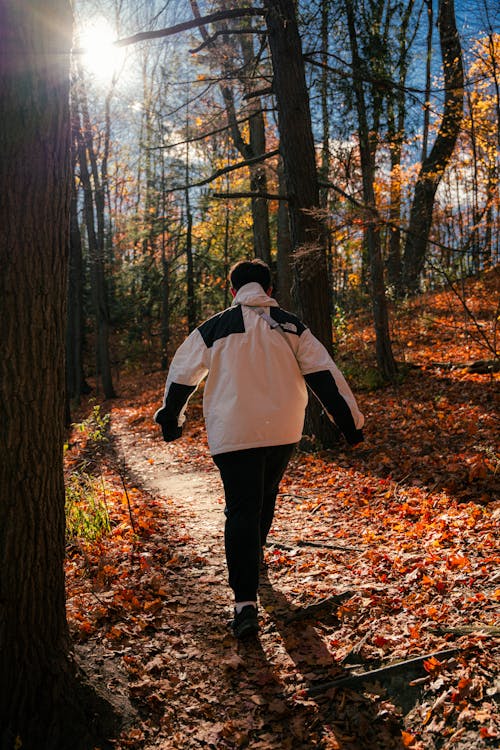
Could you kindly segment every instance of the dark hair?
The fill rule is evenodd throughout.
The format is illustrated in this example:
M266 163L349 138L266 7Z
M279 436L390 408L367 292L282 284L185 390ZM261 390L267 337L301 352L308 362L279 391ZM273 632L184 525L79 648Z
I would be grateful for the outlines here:
M257 258L251 261L240 261L233 265L230 271L229 277L232 288L238 290L247 283L254 282L258 282L267 293L272 284L270 267L263 261Z

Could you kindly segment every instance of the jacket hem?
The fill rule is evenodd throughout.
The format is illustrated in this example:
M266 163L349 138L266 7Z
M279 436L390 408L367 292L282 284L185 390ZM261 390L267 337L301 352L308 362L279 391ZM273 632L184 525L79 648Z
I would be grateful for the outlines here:
M290 438L286 437L275 439L270 439L267 441L257 441L225 445L212 449L209 447L210 455L213 456L226 453L255 448L262 448L281 445L287 445L296 444L301 440L302 432L298 437Z

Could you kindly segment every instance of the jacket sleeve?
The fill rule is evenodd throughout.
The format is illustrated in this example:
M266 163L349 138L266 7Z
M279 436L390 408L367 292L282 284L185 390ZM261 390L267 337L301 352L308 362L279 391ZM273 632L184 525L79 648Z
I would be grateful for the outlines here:
M162 426L165 435L165 431L170 432L173 439L177 429L182 427L185 420L185 411L189 398L203 379L207 375L209 367L209 351L199 331L195 329L177 350L171 363L169 370L165 387L163 406L154 414L154 421Z
M362 428L364 424L364 417L359 409L354 396L342 374L320 341L314 337L310 330L306 329L300 337L296 355L301 371L308 386L322 404L329 416L337 425L343 433L347 441L353 445L363 441Z

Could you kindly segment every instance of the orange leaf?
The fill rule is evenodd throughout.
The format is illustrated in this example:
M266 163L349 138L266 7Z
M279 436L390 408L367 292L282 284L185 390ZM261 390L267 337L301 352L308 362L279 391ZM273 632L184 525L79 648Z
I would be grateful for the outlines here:
M497 730L493 727L481 727L479 731L481 737L484 738L493 738L498 736L498 734Z
M411 745L415 742L416 738L415 736L403 730L401 732L403 744L406 747L411 747Z
M424 660L423 665L425 670L430 673L437 672L442 668L442 664L439 660L434 657L430 657L428 660Z

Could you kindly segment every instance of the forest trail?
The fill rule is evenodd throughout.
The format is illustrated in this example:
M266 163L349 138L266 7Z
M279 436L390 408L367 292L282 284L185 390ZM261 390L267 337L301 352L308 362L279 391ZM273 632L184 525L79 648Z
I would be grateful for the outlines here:
M200 552L213 554L213 562L221 558L223 513L222 515L223 491L218 472L215 467L207 467L197 470L190 466L186 467L185 458L176 454L172 446L147 434L138 435L128 428L123 417L113 414L112 431L118 456L123 459L127 470L142 488L155 495L172 499L187 532Z
M404 750L484 750L495 747L500 725L493 699L499 659L494 623L499 601L497 528L500 516L498 463L494 446L498 444L497 391L490 376L422 368L412 371L400 387L359 392L359 403L367 419L367 446L352 452L343 441L333 450L294 456L282 483L259 591L260 636L246 643L237 643L228 626L233 611L223 550L224 504L222 483L209 454L202 420L201 393L192 397L183 439L165 445L152 417L163 387L164 372L122 381L120 399L103 405L111 414L109 442L92 443L93 420L74 426L66 454L67 479L88 486L91 471L95 498L101 494L111 521L107 532L93 541L77 538L69 545L67 565L68 615L77 649L97 684L105 684L122 701L128 724L113 746L117 750L238 750ZM424 657L418 675L406 670L398 684L386 667ZM326 689L324 684L358 674L357 683ZM386 671L370 684L361 675L380 668ZM401 692L415 676L418 680L401 705ZM90 510L82 497L82 512Z
M248 747L265 750L287 750L319 747L352 750L386 750L403 747L399 730L400 718L387 712L377 718L379 706L360 695L350 702L343 699L342 711L334 717L335 706L324 696L316 701L307 696L306 689L311 683L343 676L345 670L334 662L320 633L309 623L306 610L295 605L274 585L272 573L264 573L260 593L260 638L239 644L228 629L233 601L228 586L223 544L223 490L219 475L210 458L197 453L193 461L187 461L181 450L181 443L167 444L151 433L138 433L128 427L126 418L119 412L113 412L111 426L114 449L129 482L141 487L162 502L170 524L176 529L172 539L165 540L172 556L164 573L171 583L174 577L174 608L169 615L169 636L155 635L157 652L152 662L168 663L168 680L176 686L154 737L139 747L182 750L201 747L226 748ZM293 547L293 538L281 535L279 540ZM326 621L332 615L324 613Z

